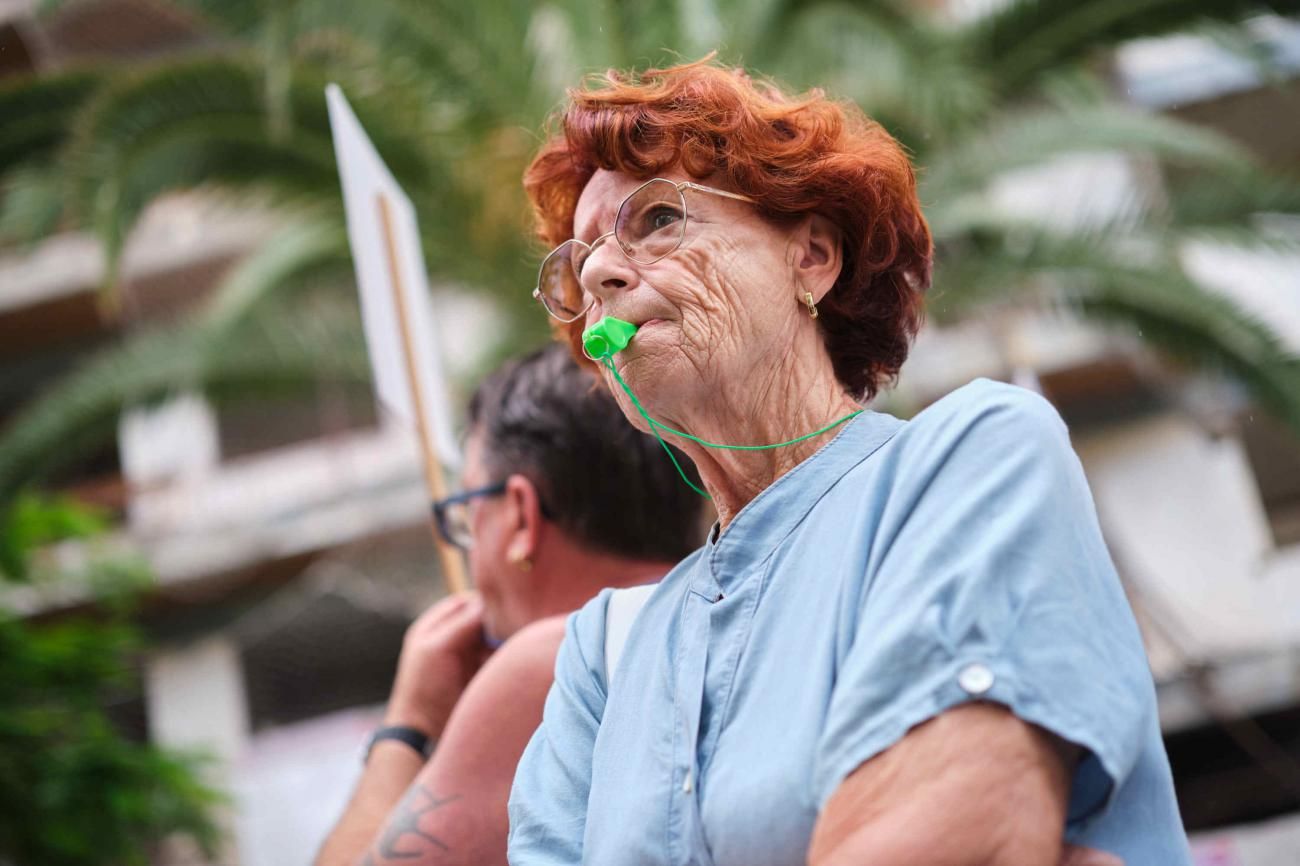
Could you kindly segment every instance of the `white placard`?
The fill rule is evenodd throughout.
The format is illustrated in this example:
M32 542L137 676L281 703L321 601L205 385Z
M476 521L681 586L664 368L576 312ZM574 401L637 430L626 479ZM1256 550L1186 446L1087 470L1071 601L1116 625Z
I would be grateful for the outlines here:
M412 384L408 379L394 290L402 291L427 426L441 461L452 468L460 464L459 446L453 431L449 394L433 323L434 314L414 207L380 157L338 86L331 83L325 90L345 205L347 226L360 295L365 333L377 396L383 408L414 427L416 423ZM388 200L400 286L392 285L378 202L382 196Z

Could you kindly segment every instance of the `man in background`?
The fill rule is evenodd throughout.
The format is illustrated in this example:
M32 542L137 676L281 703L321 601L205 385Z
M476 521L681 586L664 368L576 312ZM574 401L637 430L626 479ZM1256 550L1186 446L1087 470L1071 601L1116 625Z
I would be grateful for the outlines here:
M482 383L471 400L462 492L434 505L440 533L466 551L476 592L442 599L408 628L383 726L374 735L355 794L316 858L316 866L367 864L506 864L507 800L517 762L540 721L564 627L564 617L604 588L653 583L702 542L703 500L682 482L656 440L632 428L609 395L572 361L564 347L554 345L499 369ZM694 478L692 465L678 452L678 459Z

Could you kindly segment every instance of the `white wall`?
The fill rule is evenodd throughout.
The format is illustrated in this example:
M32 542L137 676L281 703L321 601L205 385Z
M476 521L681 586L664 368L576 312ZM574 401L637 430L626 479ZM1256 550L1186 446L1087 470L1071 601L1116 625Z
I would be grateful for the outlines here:
M254 734L230 770L232 790L236 801L236 837L242 866L303 866L310 863L350 797L362 768L362 748L382 718L382 709L374 707L347 710Z
M1210 722L1210 701L1219 714L1246 715L1296 703L1300 693L1300 546L1274 548L1252 472L1239 440L1211 437L1183 415L1167 414L1076 437L1075 445L1085 466L1111 551L1131 590L1157 683L1162 724L1167 732Z
M151 737L158 744L179 750L204 752L215 759L207 768L206 781L219 790L228 790L230 762L244 751L248 730L245 686L237 646L226 636L213 636L193 643L163 648L146 660L144 689ZM227 835L216 862L222 866L236 866L239 861ZM164 862L171 864L195 862L193 852L180 848L164 852ZM219 827L230 828L232 815L222 809L216 817Z
M1085 466L1113 550L1124 571L1193 644L1196 655L1207 659L1257 653L1300 642L1300 560L1295 549L1275 551L1249 463L1239 442L1232 438L1213 439L1185 417L1172 414L1140 421L1084 437L1075 443Z

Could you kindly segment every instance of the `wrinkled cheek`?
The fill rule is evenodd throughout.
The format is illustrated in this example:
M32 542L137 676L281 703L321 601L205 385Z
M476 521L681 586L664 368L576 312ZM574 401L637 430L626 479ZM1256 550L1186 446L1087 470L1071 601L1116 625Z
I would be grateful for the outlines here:
M738 310L733 299L734 291L727 285L725 272L714 265L720 254L692 251L681 256L681 272L673 275L678 283L684 287L679 304L684 342L683 350L691 354L696 360L712 357L720 345L734 337L740 324L737 315Z

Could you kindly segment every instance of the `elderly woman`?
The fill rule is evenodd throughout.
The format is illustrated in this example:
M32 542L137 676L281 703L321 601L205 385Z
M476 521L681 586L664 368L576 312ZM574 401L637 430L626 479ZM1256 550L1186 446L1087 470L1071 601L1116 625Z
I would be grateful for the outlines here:
M1175 866L1189 862L1140 636L1103 542L1085 480L1057 413L1029 391L982 380L963 387L907 422L869 411L807 439L859 410L899 370L918 327L932 248L906 153L878 124L816 92L795 99L707 61L630 77L614 74L572 98L525 178L544 240L560 246L545 260L537 293L577 351L582 330L609 316L638 326L630 343L598 369L633 423L671 437L693 458L720 518L708 542L664 578L633 623L615 672L605 665L608 592L570 619L543 721L520 763L510 804L512 864L787 866L811 864L1054 866L1068 842L1116 855L1132 866Z

